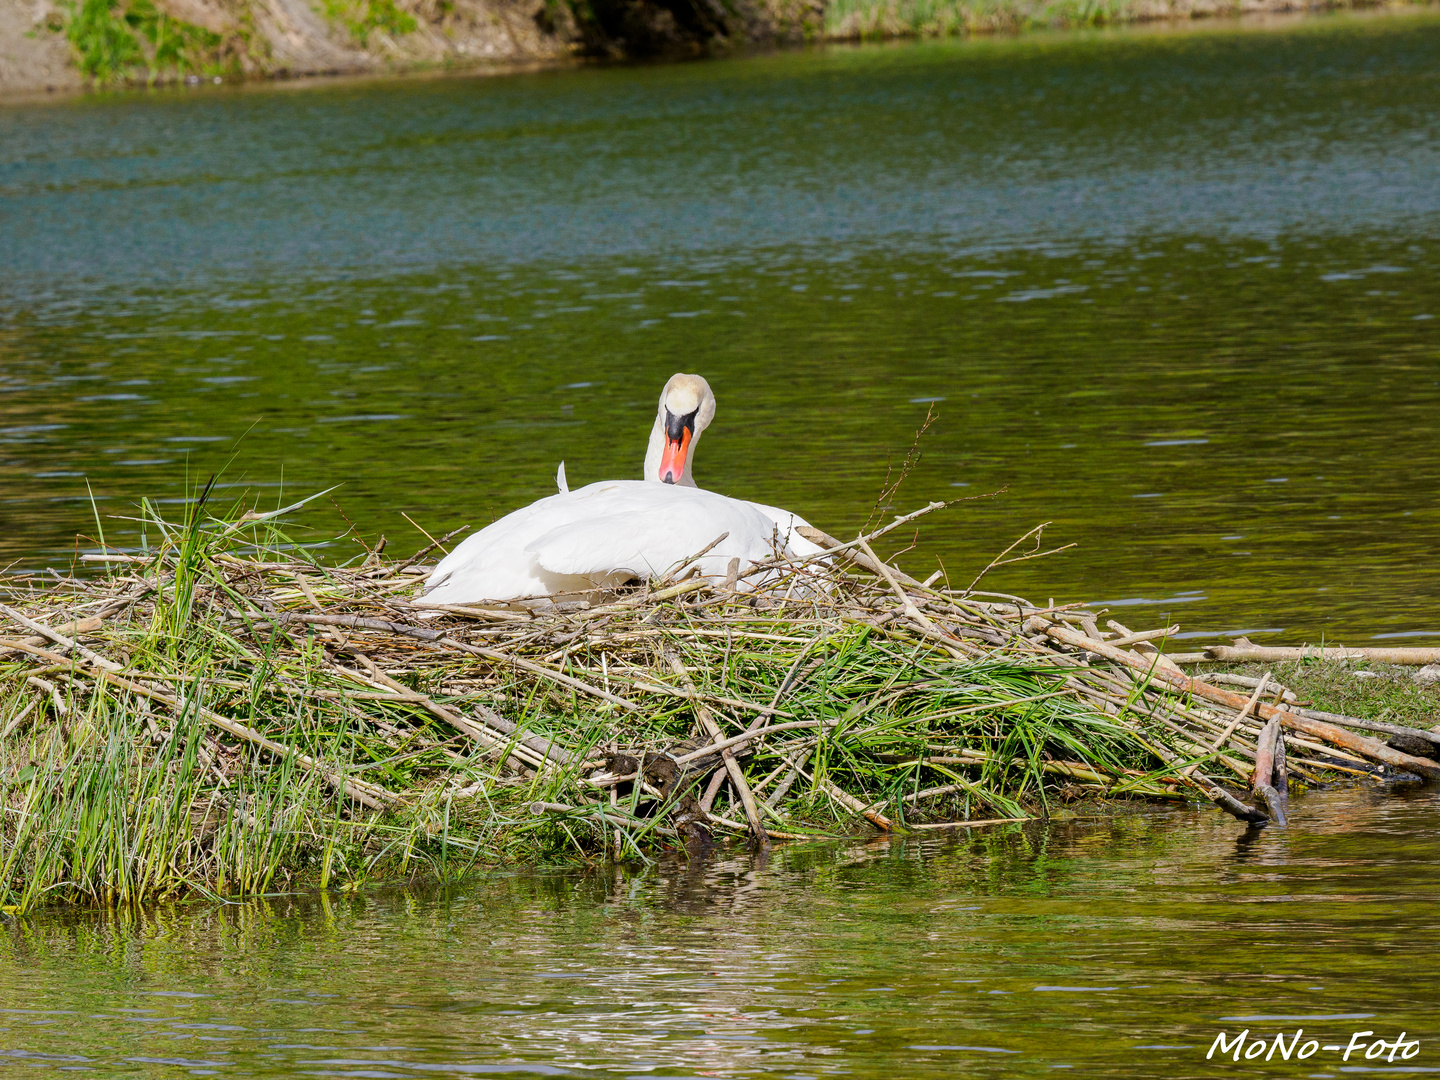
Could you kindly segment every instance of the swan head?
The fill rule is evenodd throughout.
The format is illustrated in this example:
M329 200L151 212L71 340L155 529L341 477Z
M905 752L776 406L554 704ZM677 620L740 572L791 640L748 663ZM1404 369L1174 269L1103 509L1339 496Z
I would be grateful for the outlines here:
M701 434L714 418L715 398L706 380L698 375L677 373L668 380L660 397L645 464L645 480L695 487L691 466L694 448Z

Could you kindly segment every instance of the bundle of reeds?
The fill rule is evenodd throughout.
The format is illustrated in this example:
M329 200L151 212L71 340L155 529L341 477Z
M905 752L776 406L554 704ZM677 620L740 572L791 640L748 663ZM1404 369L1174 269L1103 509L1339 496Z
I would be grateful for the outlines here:
M729 833L758 843L864 829L923 831L1027 819L1074 798L1209 799L1245 821L1282 820L1287 774L1311 783L1379 769L1440 778L1440 766L1291 707L1265 679L1246 696L1189 678L1156 650L1173 628L1135 634L1113 622L1107 635L1087 610L914 580L876 554L875 544L945 503L935 503L845 544L812 530L824 556L771 562L715 583L678 565L667 580L527 607L436 607L421 600L425 555L390 562L374 551L346 566L325 565L280 524L303 504L262 515L237 504L218 512L199 499L179 523L143 504L146 549L83 555L91 573L8 578L0 651L0 890L12 910L54 899L126 903L194 891L217 894L263 891L299 881L345 885L418 867L445 876L482 862L558 856L646 858L667 844L695 850ZM1209 776L1213 770L1256 792L1259 810Z

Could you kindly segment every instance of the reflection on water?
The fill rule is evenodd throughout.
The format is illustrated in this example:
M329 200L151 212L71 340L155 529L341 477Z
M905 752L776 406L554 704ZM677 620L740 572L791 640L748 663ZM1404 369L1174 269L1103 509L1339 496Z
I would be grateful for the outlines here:
M1423 870L1433 859L1440 804L1432 793L1403 797L1356 789L1297 798L1292 828L1247 834L1211 808L1009 828L971 837L780 848L767 861L735 854L707 864L490 876L440 890L372 889L349 894L288 895L235 905L197 904L148 912L133 924L92 914L48 914L4 925L0 946L0 1050L11 1065L83 1066L96 1074L322 1075L364 1077L491 1074L701 1076L1033 1076L1064 1068L1095 1076L1212 1076L1227 1069L1203 1058L1217 1032L1303 1030L1329 1043L1361 1030L1421 1040L1413 1066L1437 1068L1435 880ZM1307 1063L1268 1063L1265 1076L1335 1075L1334 1054Z
M1437 577L1428 570L1440 521L1440 256L1440 85L1434 78L1440 16L1426 13L1295 22L1280 29L1094 34L817 51L702 64L290 91L144 96L0 109L0 514L0 558L63 567L77 531L95 532L87 477L111 542L138 544L129 509L142 494L182 499L186 478L218 468L245 434L221 492L272 499L341 482L346 512L405 552L424 543L400 511L438 532L486 520L549 491L561 457L573 482L637 475L655 394L673 370L702 371L717 389L720 411L697 456L702 484L795 509L836 534L855 528L930 406L942 417L898 503L1010 489L927 525L921 548L963 584L1011 539L1041 520L1077 551L996 574L991 587L1112 603L1126 622L1292 638L1436 640ZM317 510L314 539L343 531ZM913 554L901 560L922 578L936 566Z

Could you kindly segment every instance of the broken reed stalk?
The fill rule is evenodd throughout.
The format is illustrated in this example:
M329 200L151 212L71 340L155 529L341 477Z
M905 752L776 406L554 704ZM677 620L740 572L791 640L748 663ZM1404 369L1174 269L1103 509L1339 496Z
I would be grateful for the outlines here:
M1067 801L1099 797L1180 800L1199 794L1245 821L1281 820L1273 804L1258 812L1201 769L1214 769L1246 788L1267 754L1282 756L1285 733L1310 756L1293 765L1311 783L1367 770L1367 760L1436 780L1440 764L1401 753L1344 727L1393 728L1266 705L1264 679L1245 697L1188 677L1147 648L1176 630L1115 630L1107 641L1091 613L1005 595L931 588L884 559L875 545L892 532L948 505L937 501L845 543L816 529L804 533L825 550L806 559L775 558L741 572L519 605L426 605L423 567L368 554L352 565L323 565L286 530L285 513L200 504L172 523L146 502L141 518L157 549L82 556L101 570L85 581L21 575L0 579L0 618L16 631L0 642L0 903L22 910L49 899L126 903L202 890L217 893L417 872L447 875L456 865L538 859L648 858L665 845L705 846L717 831L765 840L830 836L855 830L964 829L1031 818ZM1272 765L1268 782L1283 803L1285 769Z

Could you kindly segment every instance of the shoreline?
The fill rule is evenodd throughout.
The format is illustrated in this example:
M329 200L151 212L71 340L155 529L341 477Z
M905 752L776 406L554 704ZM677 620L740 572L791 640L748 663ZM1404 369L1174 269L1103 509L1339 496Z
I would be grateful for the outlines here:
M151 65L101 79L83 72L84 61L66 39L66 26L51 8L48 22L17 19L14 11L0 10L0 107L140 91L177 93L279 87L298 89L362 82L496 77L618 63L669 62L748 55L788 49L951 38L991 37L1112 28L1148 28L1158 32L1224 27L1263 29L1334 15L1382 17L1437 10L1436 0L1321 0L1097 0L1093 4L1072 0L957 0L920 7L917 0L827 0L797 12L782 0L755 0L760 8L744 8L736 24L708 34L663 34L640 45L577 26L573 17L547 35L538 25L504 43L460 41L437 47L435 28L419 26L408 37L425 37L424 48L386 37L386 47L366 47L323 24L306 28L314 39L304 48L286 52L255 45L253 30L241 56L233 42L201 27L227 56L194 55L168 70Z

